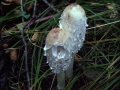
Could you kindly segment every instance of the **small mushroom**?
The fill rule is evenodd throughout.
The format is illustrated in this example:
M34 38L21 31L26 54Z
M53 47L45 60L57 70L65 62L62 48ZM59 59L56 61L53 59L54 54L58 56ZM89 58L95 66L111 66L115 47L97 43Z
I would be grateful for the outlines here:
M44 49L45 53L45 56L47 56L47 63L49 64L50 68L51 69L53 73L57 74L57 86L58 90L63 90L65 85L65 76L70 79L72 78L73 72L73 67L74 57L73 59L74 54L78 52L78 50L82 47L85 36L87 24L86 22L87 20L85 12L83 8L79 5L75 3L68 5L63 12L60 18L59 24L59 28L55 28L51 30L48 34L46 38L46 41Z

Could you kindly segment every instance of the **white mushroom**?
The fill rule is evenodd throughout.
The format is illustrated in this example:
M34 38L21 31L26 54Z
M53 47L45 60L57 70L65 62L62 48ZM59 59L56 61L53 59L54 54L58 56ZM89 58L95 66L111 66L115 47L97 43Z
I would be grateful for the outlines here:
M47 55L47 61L53 73L57 74L57 83L58 81L57 88L60 90L64 89L65 83L65 74L67 78L72 78L73 66L73 62L74 60L73 55L78 52L78 51L82 46L83 42L85 38L86 29L87 25L86 21L87 21L86 15L84 9L79 5L75 3L72 4L67 6L63 12L60 18L59 24L59 28L55 28L51 30L48 34L46 38L46 43L44 48L45 54L46 57Z

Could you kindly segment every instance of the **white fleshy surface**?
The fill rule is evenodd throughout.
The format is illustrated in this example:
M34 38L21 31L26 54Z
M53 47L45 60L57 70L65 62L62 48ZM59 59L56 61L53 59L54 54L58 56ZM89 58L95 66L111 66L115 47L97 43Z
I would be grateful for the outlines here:
M46 40L46 44L44 48L45 54L46 57L47 55L47 61L50 67L53 72L59 74L61 72L66 70L69 67L71 60L73 52L74 54L78 52L82 46L85 39L85 35L86 31L87 23L86 24L87 19L84 11L82 7L77 4L72 4L68 6L67 6L63 12L60 18L59 24L59 28L56 28L50 31L47 36Z

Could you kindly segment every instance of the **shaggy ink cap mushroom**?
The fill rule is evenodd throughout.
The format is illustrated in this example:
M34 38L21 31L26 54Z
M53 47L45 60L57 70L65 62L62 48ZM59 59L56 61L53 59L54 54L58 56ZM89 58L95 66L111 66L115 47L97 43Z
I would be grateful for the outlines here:
M50 67L53 72L54 73L59 74L61 72L66 71L69 66L71 62L72 57L74 56L71 56L79 51L82 46L85 38L86 29L87 25L86 21L87 21L86 15L84 9L79 5L75 3L74 4L68 5L64 10L60 18L59 24L59 28L55 28L51 30L48 34L46 38L46 41L44 49L45 53L45 56L47 56L47 61Z
M64 47L64 42L65 44L66 40L68 37L65 33L65 32L59 28L55 28L51 30L48 34L46 38L46 44L44 48L45 54L46 57L47 55L47 61L50 67L54 74L55 73L61 73L59 72L64 71L69 67L70 61L69 59L71 58L71 53L69 53L69 51L65 48Z
M66 7L62 14L60 18L59 25L60 28L66 31L66 33L69 33L69 39L66 41L69 43L65 43L68 45L65 45L65 48L69 49L67 50L74 52L72 53L77 53L78 49L79 51L82 46L83 42L85 38L86 28L88 26L86 21L87 21L86 15L84 9L79 5L75 3L73 4L72 4Z

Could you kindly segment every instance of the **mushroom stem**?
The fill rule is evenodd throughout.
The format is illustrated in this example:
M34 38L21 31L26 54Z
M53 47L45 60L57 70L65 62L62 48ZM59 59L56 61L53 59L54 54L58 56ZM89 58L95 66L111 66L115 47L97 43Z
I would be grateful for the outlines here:
M65 85L65 75L70 81L73 75L73 68L74 58L74 54L72 54L71 62L68 68L65 72L63 71L58 74L57 75L57 89L59 90L63 90Z
M57 89L59 90L63 90L65 85L65 72L63 71L58 74L57 75Z
M66 76L70 81L73 75L73 68L74 58L74 54L72 54L71 62L68 68L65 72Z

